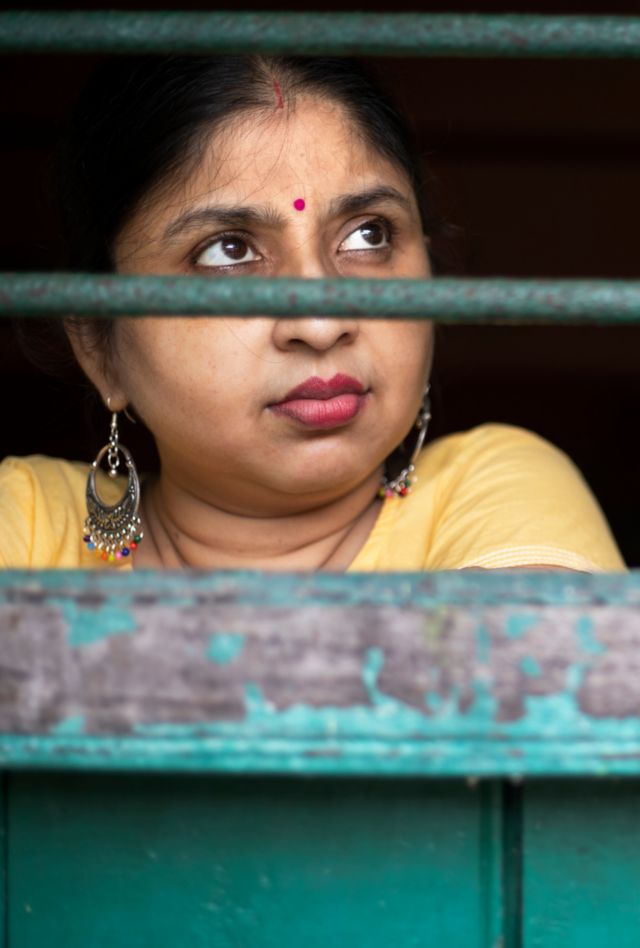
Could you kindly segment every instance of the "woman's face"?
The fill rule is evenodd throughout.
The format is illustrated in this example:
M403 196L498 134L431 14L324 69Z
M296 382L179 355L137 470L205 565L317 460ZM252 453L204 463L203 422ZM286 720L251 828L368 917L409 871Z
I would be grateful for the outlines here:
M110 394L114 409L131 403L155 436L165 472L184 487L231 510L267 515L325 503L378 474L383 460L405 437L416 419L430 365L433 326L425 322L325 318L321 313L312 318L148 318L119 320L113 363L107 375L91 372L104 397ZM293 108L241 117L211 138L195 170L175 180L144 202L121 233L116 246L116 268L123 273L216 276L396 278L430 276L429 262L414 193L402 171L364 145L341 106L317 98L300 97Z

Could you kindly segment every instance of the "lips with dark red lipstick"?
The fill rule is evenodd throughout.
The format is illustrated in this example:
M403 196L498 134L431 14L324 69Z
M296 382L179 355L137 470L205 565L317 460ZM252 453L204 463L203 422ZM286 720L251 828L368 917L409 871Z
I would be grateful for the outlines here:
M345 425L359 413L365 402L367 395L363 385L358 380L343 374L337 374L328 380L315 376L309 378L288 392L281 401L269 406L274 413L291 418L310 428L330 428Z

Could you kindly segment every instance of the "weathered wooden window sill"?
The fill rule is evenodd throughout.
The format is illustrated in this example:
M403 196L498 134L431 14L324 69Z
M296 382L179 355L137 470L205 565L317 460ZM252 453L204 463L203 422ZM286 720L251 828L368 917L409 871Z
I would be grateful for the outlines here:
M473 573L309 575L242 573L177 573L9 572L0 573L0 763L3 767L270 773L471 776L640 774L640 574L515 573L492 571Z

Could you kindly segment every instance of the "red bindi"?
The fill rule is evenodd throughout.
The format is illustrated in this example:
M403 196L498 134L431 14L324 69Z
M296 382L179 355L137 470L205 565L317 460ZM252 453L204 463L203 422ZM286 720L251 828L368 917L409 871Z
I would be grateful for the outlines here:
M305 202L303 198L296 198L298 199L294 200L293 205L296 210L301 211L305 209Z

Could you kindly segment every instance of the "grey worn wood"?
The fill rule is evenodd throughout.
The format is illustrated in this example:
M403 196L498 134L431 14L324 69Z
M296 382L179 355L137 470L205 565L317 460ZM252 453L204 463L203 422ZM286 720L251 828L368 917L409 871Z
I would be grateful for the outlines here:
M0 758L23 765L49 759L132 761L138 755L159 767L190 757L193 766L277 769L284 760L303 769L378 768L444 773L633 772L640 767L640 624L638 576L545 578L541 573L511 582L512 576L402 577L261 577L237 574L91 578L50 574L47 580L17 578L0 590L0 733ZM119 738L119 744L90 743L101 738Z
M132 625L95 633L95 640L78 645L69 644L69 623L57 606L5 606L0 612L0 730L15 733L46 733L71 714L84 714L87 734L129 733L139 724L155 722L240 721L246 716L245 683L253 683L277 711L297 706L346 708L370 704L362 666L368 651L379 650L385 658L376 682L379 691L428 717L427 692L437 703L454 697L457 710L464 715L474 705L476 682L482 682L495 704L496 723L523 720L527 698L562 693L571 668L589 662L575 695L577 707L593 718L637 718L640 714L640 613L602 605L591 614L594 653L586 650L575 630L585 613L579 607L511 608L508 622L502 605L473 611L465 607L429 610L372 606L349 607L319 606L267 609L222 603L213 609L208 605L174 609L152 604L133 607L129 614ZM237 657L218 662L207 655L214 636L236 639ZM527 633L515 636L508 630L521 620ZM526 670L537 663L535 675Z

